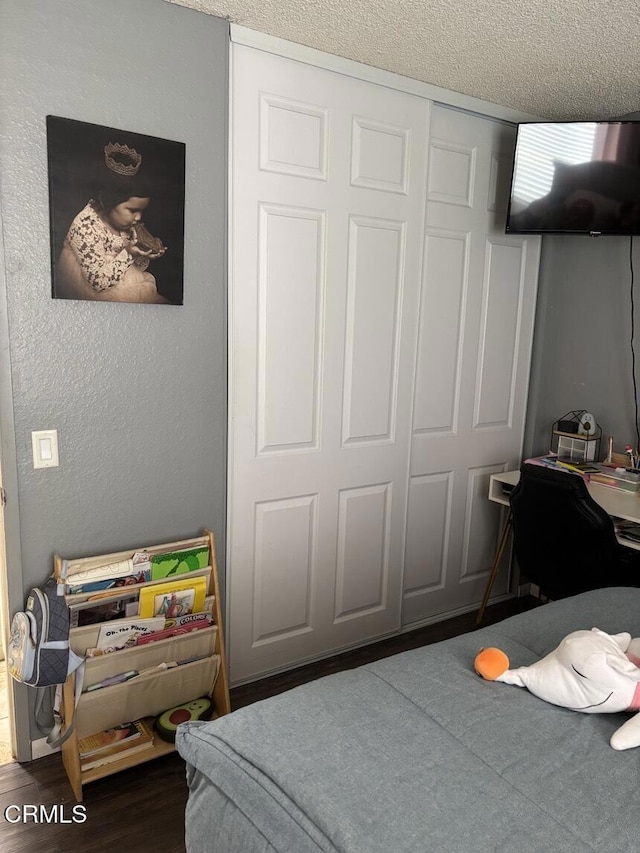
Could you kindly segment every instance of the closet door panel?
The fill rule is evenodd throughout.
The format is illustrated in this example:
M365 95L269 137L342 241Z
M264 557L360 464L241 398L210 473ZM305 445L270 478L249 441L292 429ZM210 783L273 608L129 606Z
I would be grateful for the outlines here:
M258 304L258 453L317 447L319 436L320 380L319 376L323 309L323 281L325 218L323 212L262 204L260 208Z
M464 312L468 274L469 234L460 232L429 229L425 236L423 279L423 295L420 314L420 332L416 371L416 385L413 424L414 430L420 433L436 432L453 434L456 427L459 407L461 358L464 329Z
M272 643L284 637L298 636L311 630L311 600L315 553L317 500L313 495L286 500L262 502L256 505L254 534L255 554L252 610L253 614L252 640L254 644ZM297 567L294 574L287 567L293 564ZM287 594L283 597L281 592L285 583Z
M339 496L337 576L334 617L336 621L349 619L365 611L381 610L386 608L389 570L389 525L392 509L392 489L389 483L357 489L343 490Z
M403 605L404 627L476 606L482 596L505 514L487 500L489 475L520 465L539 259L539 239L504 235L504 218L515 130L511 125L437 105L433 109L430 130L425 241L410 470L412 484L428 482L429 477L447 478L446 523L444 501L438 506L425 502L412 508L414 490L410 489ZM509 580L506 564L494 587L496 596L506 593Z
M405 239L404 223L357 217L350 220L349 260L346 315L347 332L344 385L344 413L343 444L364 441L392 441L397 403L398 387L400 321L399 310L402 304L402 263Z
M453 484L453 472L445 472L411 477L409 484L408 516L404 579L404 589L405 599L421 596L428 591L442 588L446 582L446 568L448 560L449 530L451 519L451 499Z
M429 101L243 46L233 46L231 221L229 546L228 557L230 675L234 684L400 630L407 486L425 199L425 159Z
M520 323L523 307L523 290L526 270L525 266L526 256L521 246L489 240L485 243L486 273L483 290L478 353L478 362L473 427L509 427L513 421L517 390L515 383L517 376L518 352L520 341Z

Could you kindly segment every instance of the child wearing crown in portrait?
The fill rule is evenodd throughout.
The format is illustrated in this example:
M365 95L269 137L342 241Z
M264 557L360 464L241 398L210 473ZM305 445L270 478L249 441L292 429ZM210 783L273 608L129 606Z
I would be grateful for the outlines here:
M142 157L133 147L109 142L104 148L104 169L96 199L90 200L75 217L68 231L56 268L56 294L63 298L108 301L152 303L167 303L166 299L158 293L155 277L147 270L151 261L162 256L167 251L161 240L152 236L143 225L144 214L150 202L150 193L143 176L139 174Z

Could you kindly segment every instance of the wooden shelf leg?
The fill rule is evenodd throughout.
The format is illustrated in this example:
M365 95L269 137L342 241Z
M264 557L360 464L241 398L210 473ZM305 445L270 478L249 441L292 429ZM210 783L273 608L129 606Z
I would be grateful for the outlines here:
M83 798L82 787L82 778L78 746L78 739L75 730L61 746L62 760L77 802L81 802ZM65 731L73 719L75 712L75 674L68 676L63 687L63 698L62 707Z
M476 618L476 626L480 626L484 617L485 610L494 584L507 543L512 526L512 513L509 511L503 527L496 551L491 571L487 583L483 599Z

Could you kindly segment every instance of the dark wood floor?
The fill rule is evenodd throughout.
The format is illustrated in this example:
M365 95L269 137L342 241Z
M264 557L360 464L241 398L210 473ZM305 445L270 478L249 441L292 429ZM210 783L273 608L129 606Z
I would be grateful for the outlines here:
M81 823L73 821L75 802L58 754L23 765L14 763L0 767L0 852L5 853L112 853L184 853L184 808L187 796L184 762L176 753L87 785L84 790L83 811L75 816L86 819ZM327 674L347 669L409 649L429 644L475 629L475 613L470 613L401 635L235 689L231 691L232 708L236 709ZM536 599L523 597L487 608L484 624L490 624L539 604ZM52 816L55 810L58 821L49 823L13 822L19 810L7 807L25 805L46 807L46 815Z

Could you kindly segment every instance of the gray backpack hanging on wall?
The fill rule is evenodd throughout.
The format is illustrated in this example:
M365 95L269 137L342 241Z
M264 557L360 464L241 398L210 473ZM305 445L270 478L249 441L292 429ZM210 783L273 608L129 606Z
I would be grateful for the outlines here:
M62 721L60 714L62 685L69 674L76 672L76 705L81 692L84 673L84 658L78 655L70 648L69 635L69 610L63 595L58 594L55 578L50 578L42 589L34 587L28 595L24 612L17 612L12 618L7 654L7 670L16 681L38 689L35 712L36 722L43 732L48 733L47 742L52 746L58 746L72 733L73 720L64 735L60 736Z

